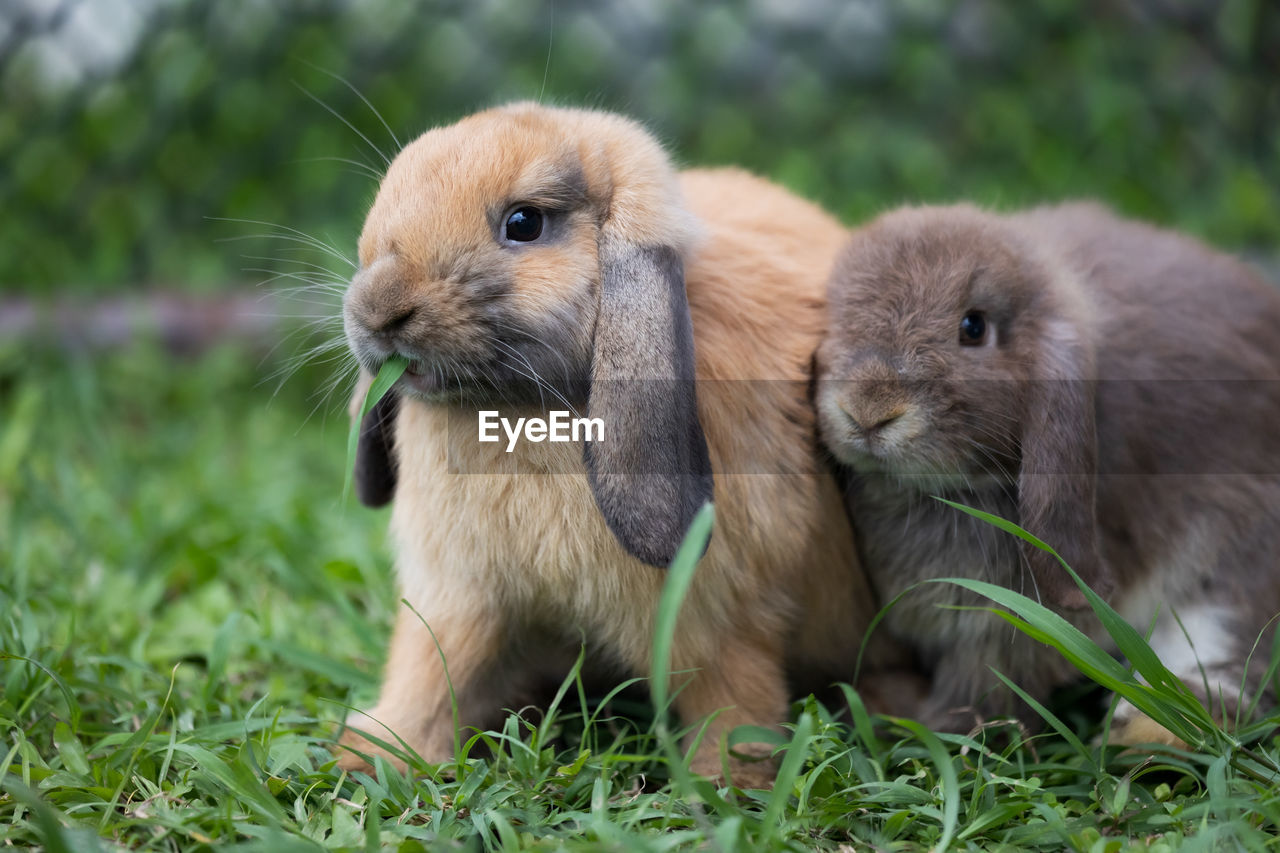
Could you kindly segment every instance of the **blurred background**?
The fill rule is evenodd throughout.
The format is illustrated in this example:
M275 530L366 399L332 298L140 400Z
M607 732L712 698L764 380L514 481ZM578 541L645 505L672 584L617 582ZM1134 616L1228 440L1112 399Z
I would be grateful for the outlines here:
M850 225L903 202L966 199L1006 207L1065 197L1097 196L1131 215L1179 227L1274 270L1280 246L1280 14L1277 0L752 0L732 4L675 0L217 0L0 0L0 641L0 716L19 759L36 768L52 754L55 723L70 718L87 740L153 718L161 731L201 729L218 745L244 718L284 713L278 725L312 738L315 719L335 719L374 690L395 594L384 539L385 515L342 503L346 381L331 368L343 347L332 322L356 237L386 157L417 133L486 106L521 97L619 110L647 122L683 164L742 164L828 206Z
M488 105L522 97L623 111L645 121L689 164L740 163L826 205L851 224L901 202L968 198L1005 207L1061 197L1097 196L1136 216L1183 227L1229 249L1268 251L1280 243L1280 8L1273 0L1040 0L1013 4L989 0L746 0L740 3L690 3L677 0L466 0L414 3L397 0L6 0L0 6L0 193L4 205L0 282L7 294L99 294L153 287L211 292L263 279L243 257L277 255L268 241L218 242L267 230L217 221L222 218L249 219L312 233L349 254L386 155L419 132Z

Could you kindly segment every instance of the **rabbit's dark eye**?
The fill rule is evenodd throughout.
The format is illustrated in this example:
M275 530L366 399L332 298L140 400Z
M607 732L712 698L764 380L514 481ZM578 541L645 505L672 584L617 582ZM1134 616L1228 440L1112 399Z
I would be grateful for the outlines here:
M974 311L967 314L963 317L960 324L959 339L961 344L970 346L981 345L987 338L987 323L982 313Z
M506 239L518 242L530 242L536 240L541 235L543 228L543 214L536 208L528 206L518 208L508 215L505 225L505 233Z

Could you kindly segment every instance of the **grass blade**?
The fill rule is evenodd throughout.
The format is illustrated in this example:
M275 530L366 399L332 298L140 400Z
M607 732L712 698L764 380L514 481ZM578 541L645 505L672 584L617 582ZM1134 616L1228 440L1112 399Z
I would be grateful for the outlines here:
M949 751L938 737L919 723L910 720L900 719L895 722L914 735L925 747L938 770L943 810L942 836L934 848L935 853L941 853L946 850L955 836L959 820L960 790L958 776Z
M1121 681L1125 683L1127 690L1114 689L1158 722L1190 744L1203 743L1206 732L1218 737L1228 737L1215 723L1210 713L1180 679L1166 667L1140 633L1089 587L1054 549L1016 524L1000 517L937 497L940 502L995 526L1053 555L1068 573L1086 598L1093 612L1118 649L1145 681L1145 685L1126 675ZM1076 636L1071 637L1073 647L1079 652L1086 645L1098 647L1058 616L1054 627L1069 626ZM1175 728L1149 711L1156 704L1161 704L1164 719L1178 719L1179 725ZM1034 605L1036 614L1052 613L1034 602L1027 602ZM1062 636L1054 631L1049 631L1051 635Z
M0 788L31 810L36 819L36 828L47 853L94 853L103 849L97 838L85 831L74 831L63 826L60 813L44 801L37 791L27 787L13 777L0 776Z
M345 504L352 484L359 437L364 418L402 376L409 365L409 359L395 354L383 363L366 393L359 412L350 425L347 446L347 460L342 499Z
M762 822L767 832L776 828L788 803L792 796L795 782L809 753L809 747L814 735L815 723L813 716L803 712L796 726L794 735L786 751L775 781Z
M1188 743L1201 743L1204 739L1203 731L1188 717L1195 717L1183 705L1180 696L1171 693L1163 687L1153 687L1140 682L1114 658L1061 616L1027 597L997 585L965 578L946 578L927 581L953 584L983 595L1007 610L991 609L993 613L1034 639L1052 646L1085 676L1127 699L1141 711ZM1207 714L1192 696L1195 706L1206 719Z
M1000 517L937 497L940 502L993 525L1051 554L1069 574L1088 601L1092 610L1102 623L1104 628L1116 643L1117 647L1149 684L1165 686L1174 691L1181 692L1194 699L1183 683L1166 668L1138 631L1124 619L1087 585L1054 549L1016 524ZM1211 722L1206 712L1206 721Z
M709 539L714 521L714 506L708 502L696 514L674 559L667 571L667 578L660 595L655 622L651 662L651 689L655 710L661 719L666 712L669 699L670 658L678 615L692 581L696 567Z
M1086 760L1095 771L1099 769L1093 754L1073 731L1063 723L1061 719L1002 673L992 669L993 674L1030 707L1056 732L1074 749Z

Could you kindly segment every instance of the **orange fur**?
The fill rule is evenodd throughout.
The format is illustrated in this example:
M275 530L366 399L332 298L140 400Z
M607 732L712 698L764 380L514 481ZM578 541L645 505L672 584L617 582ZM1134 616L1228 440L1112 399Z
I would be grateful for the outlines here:
M475 327L461 314L448 277L461 262L513 277L515 298L529 312L582 304L581 337L564 348L590 347L590 304L598 273L594 247L601 227L645 243L675 245L684 255L687 297L694 330L700 416L715 473L717 528L679 618L671 669L697 671L676 697L677 712L688 722L719 712L695 761L695 770L716 772L719 740L734 724L776 725L788 710L787 670L847 679L873 609L835 483L819 462L807 387L811 355L825 327L825 275L844 234L840 224L812 205L744 172L728 170L673 172L657 143L630 121L606 114L518 105L482 113L422 137L403 151L388 172L359 244L363 268L394 264L394 272L356 279L351 297L368 307L429 301L449 344L465 348ZM439 639L459 701L462 724L484 724L509 701L524 673L509 657L530 645L576 650L583 637L593 654L626 674L647 675L655 606L665 575L622 550L593 502L579 444L522 443L509 455L502 444L477 444L467 408L406 397L395 433L400 479L392 523L401 589ZM393 637L381 698L370 714L433 762L445 760L452 749L452 723L440 660L416 616L402 614ZM483 212L579 166L588 200L568 214L571 232L554 251L523 254L510 270L485 255L492 240ZM758 785L768 780L771 764L732 764L735 782ZM506 416L539 414L538 408L502 407ZM347 742L367 752L371 745L352 735ZM385 737L367 718L355 725Z

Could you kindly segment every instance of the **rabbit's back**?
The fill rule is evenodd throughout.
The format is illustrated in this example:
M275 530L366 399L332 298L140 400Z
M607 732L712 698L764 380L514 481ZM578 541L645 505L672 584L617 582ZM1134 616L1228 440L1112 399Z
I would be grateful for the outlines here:
M1191 681L1201 665L1214 681L1215 668L1233 672L1243 666L1240 656L1280 605L1280 414L1280 291L1247 265L1188 236L1120 218L1093 204L1075 204L1029 212L1023 220L1038 238L1054 246L1093 299L1097 335L1098 515L1105 557L1123 580L1118 607L1134 624L1148 624L1157 610L1175 608L1196 646L1196 658L1189 657L1181 628L1163 615L1152 642Z
M1280 379L1280 291L1251 267L1184 234L1122 218L1095 203L1073 203L1031 210L1014 219L1033 241L1049 246L1083 282L1094 301L1100 379L1200 379L1207 380Z

